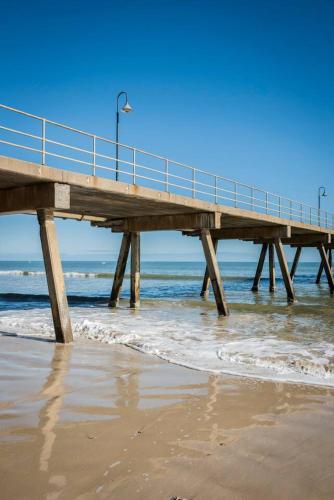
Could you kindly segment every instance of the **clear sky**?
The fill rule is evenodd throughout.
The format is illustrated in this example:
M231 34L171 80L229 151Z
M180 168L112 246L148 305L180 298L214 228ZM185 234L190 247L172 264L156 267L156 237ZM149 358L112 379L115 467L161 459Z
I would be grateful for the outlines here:
M333 0L245 1L182 0L100 1L90 2L65 0L43 1L2 0L0 37L1 57L0 102L112 138L115 133L115 97L119 90L127 90L134 112L122 118L121 141L251 184L316 205L318 185L327 186L328 198L323 200L323 208L334 211L333 161L334 155L334 4ZM67 259L86 258L106 259L115 257L119 238L108 231L92 229L87 223L60 221L58 225L63 257ZM40 258L37 223L32 216L0 217L0 258ZM144 235L142 246L143 258L201 258L198 240L181 237L178 233ZM258 251L252 244L224 243L221 258L253 260Z

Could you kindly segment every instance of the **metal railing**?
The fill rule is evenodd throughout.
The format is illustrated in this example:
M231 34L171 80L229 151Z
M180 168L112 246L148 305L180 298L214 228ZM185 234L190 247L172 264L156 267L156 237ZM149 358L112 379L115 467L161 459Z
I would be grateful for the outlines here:
M119 180L162 190L171 193L181 194L213 203L231 206L286 219L334 229L334 215L306 204L218 175L134 147L119 143L119 157L116 159L116 141L83 131L0 104L0 143L2 147L0 151L8 156L13 156L58 168L73 170L95 176L98 175L114 179L118 170Z

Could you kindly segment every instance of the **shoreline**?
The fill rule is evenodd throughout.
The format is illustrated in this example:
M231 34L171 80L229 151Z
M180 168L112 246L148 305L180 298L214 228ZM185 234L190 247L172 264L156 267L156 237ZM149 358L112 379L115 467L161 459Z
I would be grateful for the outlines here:
M108 345L123 345L127 347L143 354L158 358L159 359L172 365L187 369L214 375L223 377L225 376L235 378L239 378L251 381L252 380L260 382L267 382L288 384L297 385L302 385L318 387L329 388L334 390L334 384L328 384L314 381L310 382L304 380L284 378L280 379L281 378L268 377L257 375L245 375L236 373L232 371L212 370L205 368L201 368L185 364L179 363L175 361L167 359L162 356L141 350L132 345L128 344L117 344L105 343Z
M278 378L261 376L256 374L254 375L250 374L246 375L237 373L230 371L217 370L193 366L165 358L161 355L140 349L140 348L130 344L117 342L100 341L94 338L84 338L76 337L71 345L72 347L75 343L81 345L87 345L91 343L95 345L114 347L121 346L139 353L144 356L148 356L152 359L157 359L165 363L188 370L192 370L196 372L203 373L210 375L239 379L247 381L266 382L275 384L280 383L287 385L308 386L334 390L334 385L324 383L324 382L297 380L286 378ZM24 340L43 341L53 344L55 344L55 340L51 337L47 337L42 335L29 335L25 336L12 333L8 333L0 332L0 339L2 336L6 337L19 338Z

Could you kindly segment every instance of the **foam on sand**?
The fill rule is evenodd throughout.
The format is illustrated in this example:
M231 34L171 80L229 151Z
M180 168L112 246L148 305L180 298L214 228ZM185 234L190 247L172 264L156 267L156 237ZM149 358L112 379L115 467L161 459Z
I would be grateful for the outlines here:
M334 386L334 345L320 336L316 319L312 315L307 319L303 316L294 318L293 329L289 330L289 318L284 314L260 314L235 311L229 318L217 318L215 311L197 308L195 313L190 303L176 301L172 302L156 301L156 303L146 303L139 312L124 308L111 310L106 307L83 308L79 307L71 308L74 336L76 340L96 341L111 344L119 343L161 358L170 362L195 369L265 379ZM0 331L6 333L47 337L53 338L53 330L50 309L37 309L22 311L5 311L0 314Z

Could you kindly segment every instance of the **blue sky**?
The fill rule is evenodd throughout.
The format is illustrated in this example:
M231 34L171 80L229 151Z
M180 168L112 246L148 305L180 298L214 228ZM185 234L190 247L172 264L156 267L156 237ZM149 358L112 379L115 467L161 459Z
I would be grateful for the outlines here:
M329 195L323 202L323 208L334 211L333 159L334 155L334 29L334 3L330 1L186 1L97 1L93 3L74 1L5 1L1 3L2 26L0 33L1 59L0 102L112 138L115 133L115 96L119 90L127 89L134 112L121 118L121 141L306 202L317 204L317 186L326 185ZM57 222L63 258L115 258L119 237L105 230L93 230L88 223ZM0 218L0 258L40 258L37 224L33 217L13 216ZM176 233L157 233L143 236L142 253L145 258L200 258L201 252L198 240L182 237ZM253 260L259 251L252 244L223 243L221 258Z

